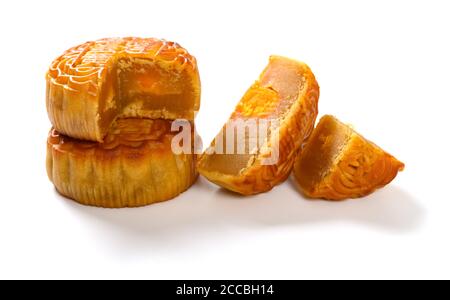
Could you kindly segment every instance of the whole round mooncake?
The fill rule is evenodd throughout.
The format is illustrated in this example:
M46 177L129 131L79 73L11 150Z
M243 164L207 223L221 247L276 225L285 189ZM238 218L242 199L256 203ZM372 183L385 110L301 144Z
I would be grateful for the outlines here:
M47 142L47 168L48 176L60 193L82 204L109 208L132 207L141 206L170 199L175 197L186 190L194 183L198 176L195 166L196 165L195 142L191 143L191 151L175 153L172 149L172 140L179 132L171 130L172 121L167 120L133 119L119 119L114 124L102 143L79 140L63 135L54 129L50 131ZM195 130L191 128L191 136L195 136Z

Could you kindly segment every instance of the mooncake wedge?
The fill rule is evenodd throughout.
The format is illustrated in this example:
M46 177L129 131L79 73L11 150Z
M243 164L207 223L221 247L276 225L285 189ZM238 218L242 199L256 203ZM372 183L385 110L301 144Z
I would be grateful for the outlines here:
M295 158L313 129L318 111L319 87L314 75L308 66L302 62L279 56L271 56L268 64L256 82L250 87L237 105L230 118L210 146L202 155L199 160L198 167L200 173L209 180L226 189L245 195L255 194L268 191L288 177L292 169Z
M388 184L397 176L398 172L404 170L404 164L373 143L367 140L351 128L332 116L326 115L320 121L295 164L294 171L295 178L301 190L307 197L334 200L363 197Z
M197 180L196 159L192 142L192 152L175 154L172 150L172 140L178 132L171 132L171 121L166 120L134 119L118 119L102 143L74 139L63 135L52 129L49 134L47 144L47 171L50 179L61 194L82 204L108 208L137 207L171 199L188 189ZM196 132L192 129L192 137Z
M177 43L151 38L131 38L111 38L88 42L70 49L53 61L46 75L47 88L46 99L47 111L54 128L60 133L74 138L102 142L115 119L129 117L159 119L182 119L193 120L195 112L199 110L200 102L200 81L196 59Z

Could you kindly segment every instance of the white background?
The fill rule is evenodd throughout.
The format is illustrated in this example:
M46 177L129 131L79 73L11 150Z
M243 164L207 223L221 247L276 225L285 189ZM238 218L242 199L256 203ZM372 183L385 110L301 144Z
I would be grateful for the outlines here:
M450 9L447 1L171 1L2 1L0 5L1 54L0 75L2 113L0 120L2 134L0 152L0 278L92 278L215 279L450 278L449 129ZM270 54L280 54L307 62L315 73L321 87L320 114L330 113L355 126L359 131L406 163L406 170L388 187L366 198L336 203L303 199L289 181L265 194L246 198L232 195L201 179L194 187L173 201L137 209L108 210L81 206L57 195L45 172L45 140L50 127L45 108L45 72L51 61L69 47L94 39L113 36L159 37L177 41L197 57L202 79L202 107L197 119L197 127L206 144L213 138L245 91L264 67Z

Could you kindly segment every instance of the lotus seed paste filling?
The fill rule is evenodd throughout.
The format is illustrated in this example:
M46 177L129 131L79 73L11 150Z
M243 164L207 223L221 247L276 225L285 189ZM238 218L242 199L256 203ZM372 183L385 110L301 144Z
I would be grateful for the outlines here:
M111 123L117 117L169 118L176 119L176 117L183 118L191 118L192 108L195 104L195 97L192 87L191 80L187 72L174 69L170 70L160 67L157 63L147 59L135 58L120 58L115 66L111 68L104 83L103 92L100 102L100 123L102 132L106 133Z
M300 177L305 186L313 186L321 181L323 177L327 174L329 170L335 163L343 149L347 144L352 134L351 129L331 117L325 116L319 124L309 142L307 151L304 151L302 161L302 173Z

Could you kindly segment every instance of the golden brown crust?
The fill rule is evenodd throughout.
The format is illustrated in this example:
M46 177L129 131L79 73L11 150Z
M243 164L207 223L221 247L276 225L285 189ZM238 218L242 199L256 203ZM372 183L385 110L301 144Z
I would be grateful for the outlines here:
M303 152L295 163L294 172L295 177L303 193L310 198L321 198L331 200L340 200L365 196L386 185L392 181L400 171L404 170L404 164L350 128L331 116L324 116L313 133ZM337 142L337 134L332 134L324 131L326 125L337 126L348 132L345 140ZM320 174L313 174L311 170L315 165L327 160L331 162ZM337 148L334 152L326 148L332 146ZM336 157L328 157L331 153Z
M96 206L113 208L141 206L170 199L188 189L196 181L197 173L195 168L196 160L195 153L174 155L171 148L171 140L178 132L171 132L171 121L161 120L135 119L119 119L113 126L104 143L100 143L78 140L59 134L54 128L50 131L47 143L47 166L48 176L60 193L82 204Z
M112 83L120 70L117 63L122 59L133 59L150 62L162 70L173 73L174 77L184 76L189 92L189 108L178 111L173 111L164 107L154 107L144 113L144 117L154 118L175 119L181 118L193 120L195 111L198 111L200 103L200 81L197 66L196 59L177 43L151 38L133 38L119 38L103 39L86 43L69 49L52 63L46 75L47 87L46 103L50 120L55 128L61 133L75 138L94 141L102 141L114 119L128 108L116 107L115 102L120 102L118 94L116 83ZM129 116L139 115L139 107L128 112L124 112Z
M214 170L206 166L216 157L205 152L201 157L198 164L199 172L209 180L225 188L244 195L250 195L268 191L278 184L286 180L291 171L297 154L301 149L305 141L313 130L318 111L319 87L314 75L306 64L286 58L277 56L271 56L269 64L262 73L259 79L247 92L237 106L230 119L252 117L260 119L277 118L279 122L279 158L277 164L267 165L261 163L272 156L272 151L277 139L273 134L255 154L251 155L247 166L237 174L227 174L219 170ZM291 104L286 106L280 105L282 99L288 99ZM272 74L273 69L277 63L282 66ZM283 72L290 74L286 79L276 77L283 76ZM252 101L256 97L259 101Z

